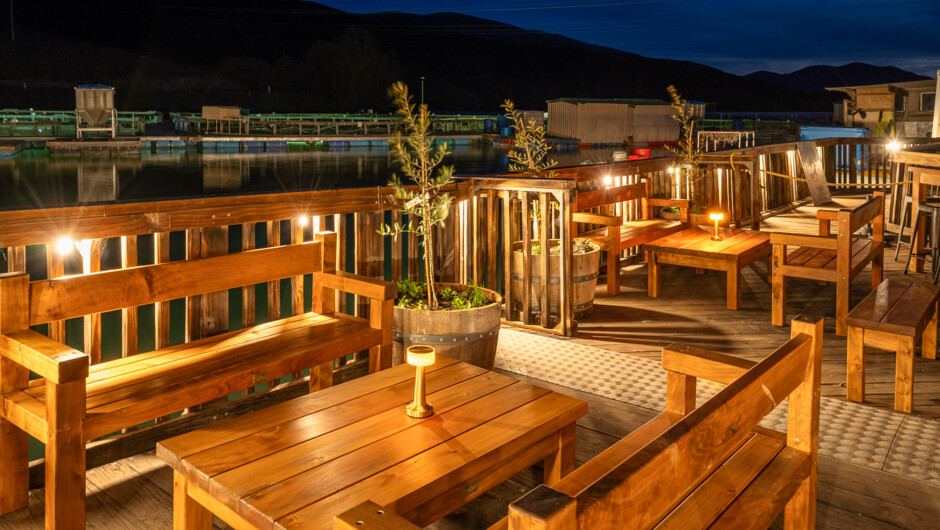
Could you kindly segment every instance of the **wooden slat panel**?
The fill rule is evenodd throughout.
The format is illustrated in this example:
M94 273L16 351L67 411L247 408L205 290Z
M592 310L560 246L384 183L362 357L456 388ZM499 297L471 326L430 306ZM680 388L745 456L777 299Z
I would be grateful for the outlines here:
M46 278L51 279L59 278L64 275L64 259L55 247L55 243L51 242L45 245L47 273ZM63 319L58 321L50 321L48 324L48 336L53 340L64 343L66 339L65 334L65 323Z
M168 300L164 302L158 302L154 304L155 349L158 350L169 346L171 334L170 325L170 304ZM162 264L170 262L170 232L159 232L154 234L154 264Z
M122 309L122 357L128 357L136 354L138 350L138 311L136 306ZM138 266L137 254L138 252L138 243L137 236L121 236L121 264L122 268L129 268Z
M247 285L242 288L242 327L246 328L255 324L256 318L255 289L255 285ZM242 224L242 230L241 251L255 250L256 246L256 225L253 223Z
M643 182L635 184L631 184L585 192L579 192L577 196L577 202L575 208L576 211L586 210L603 205L627 201L646 197L646 186Z
M267 285L267 312L269 321L279 319L281 314L280 285L280 279L269 281ZM267 247L270 248L279 246L281 238L280 227L281 221L268 221L266 224L266 231Z
M33 282L30 286L30 325L66 318L70 318L93 312L101 312L178 298L188 294L213 292L263 282L273 278L282 278L302 273L318 271L320 266L320 243L309 243L259 250L184 262L174 262L65 278L47 282Z
M83 337L84 347L84 352L89 355L90 361L92 365L97 364L101 361L101 318L100 313L93 313L84 315L83 323L84 331ZM101 256L103 240L91 240L87 255L83 255L83 269L86 274L98 272L101 270Z

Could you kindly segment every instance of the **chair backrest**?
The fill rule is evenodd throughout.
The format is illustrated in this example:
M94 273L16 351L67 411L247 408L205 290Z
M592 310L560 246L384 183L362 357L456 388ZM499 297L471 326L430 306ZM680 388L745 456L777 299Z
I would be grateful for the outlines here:
M200 259L171 262L30 282L28 289L28 326L36 325L48 322L231 289L321 271L323 266L322 242L308 242L300 244L266 248Z
M883 240L884 222L884 192L876 192L862 204L853 209L843 209L839 211L838 230L840 237L844 234L849 237L864 226L870 223L873 225L873 237L876 240ZM849 227L847 231L845 227Z

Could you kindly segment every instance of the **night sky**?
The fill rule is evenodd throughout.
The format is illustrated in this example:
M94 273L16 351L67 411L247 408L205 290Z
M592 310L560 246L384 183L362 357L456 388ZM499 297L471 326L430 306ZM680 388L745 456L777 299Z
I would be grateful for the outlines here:
M651 57L694 61L736 74L745 74L760 70L786 73L817 64L837 66L852 62L897 67L934 78L940 66L940 0L792 0L788 1L754 0L697 1L691 0L577 1L567 0L511 0L499 2L482 0L317 0L322 4L355 13L395 11L423 14L451 11L506 23L525 29L536 29Z

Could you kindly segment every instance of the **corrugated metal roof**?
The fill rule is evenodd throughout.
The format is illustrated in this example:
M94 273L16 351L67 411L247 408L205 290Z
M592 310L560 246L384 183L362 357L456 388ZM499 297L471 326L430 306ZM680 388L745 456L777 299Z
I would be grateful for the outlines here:
M547 103L560 102L575 104L599 103L606 104L621 104L638 106L643 105L668 105L667 101L652 99L630 98L597 99L591 98L556 98L558 99L547 100Z
M108 85L100 84L87 84L83 85L79 85L74 88L78 89L112 89L113 87Z

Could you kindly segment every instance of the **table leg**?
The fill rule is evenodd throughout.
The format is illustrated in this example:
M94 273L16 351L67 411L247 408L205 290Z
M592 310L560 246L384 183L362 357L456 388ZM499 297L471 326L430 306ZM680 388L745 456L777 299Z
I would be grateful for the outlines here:
M212 526L212 513L188 495L188 480L178 472L174 472L174 495L173 524L174 530L211 530Z
M547 486L553 484L574 470L575 464L575 437L576 427L575 423L572 423L563 428L557 433L558 439L558 447L556 452L547 457L544 461L544 482Z
M653 297L659 297L661 293L661 272L660 265L657 258L657 252L650 250L648 258L648 296Z
M772 277L771 285L772 289L772 324L778 326L783 326L786 316L786 277L780 272L779 267L784 264L786 247L779 245L774 245L773 249L771 273Z
M913 380L914 342L914 337L900 336L899 334L897 342L896 377L895 384L895 397L894 406L895 410L911 413L912 408Z
M938 317L937 304L935 303L932 317L926 326L922 338L922 349L921 347L922 358L931 359L936 359L937 331Z
M847 364L846 398L851 401L860 402L864 402L864 382L865 378L864 355L864 328L849 326L848 331Z
M728 309L737 310L740 303L741 296L739 287L740 281L740 270L735 262L727 269L727 284L726 305Z

